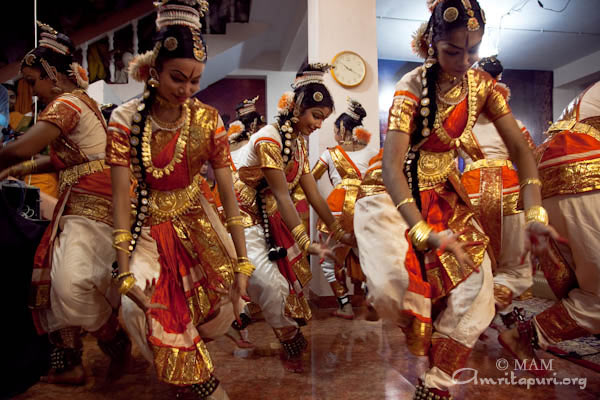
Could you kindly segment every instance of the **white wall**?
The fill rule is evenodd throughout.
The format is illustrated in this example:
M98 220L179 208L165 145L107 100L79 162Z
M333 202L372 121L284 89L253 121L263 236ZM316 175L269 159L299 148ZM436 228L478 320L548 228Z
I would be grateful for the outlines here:
M330 63L336 54L345 50L356 52L367 62L367 74L365 80L357 87L347 89L336 83L330 74L326 75L325 82L334 99L336 108L333 114L323 124L322 128L311 135L309 143L309 153L312 166L325 149L336 144L333 135L333 125L336 118L347 109L347 96L361 102L368 113L364 121L364 125L373 134L369 146L375 153L379 147L378 90L378 67L376 23L376 0L308 0L308 58L310 63L317 62ZM313 275L311 290L319 296L329 296L333 294L324 277L317 259L313 257L311 262ZM321 193L326 195L332 189L325 178L318 183ZM318 217L311 208L312 237L315 241L317 237L314 225Z

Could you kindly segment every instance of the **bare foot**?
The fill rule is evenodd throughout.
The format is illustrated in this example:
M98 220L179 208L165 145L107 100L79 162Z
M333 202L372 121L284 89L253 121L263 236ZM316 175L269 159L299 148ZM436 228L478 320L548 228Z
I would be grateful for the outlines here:
M225 390L224 389L221 384L219 384L214 392L209 396L208 396L207 400L229 400L229 398Z
M520 338L519 333L516 327L500 333L499 338L500 343L517 357L521 360L531 360L536 357L533 351L530 346L524 346L521 342Z
M350 320L354 319L354 314L353 309L351 303L347 303L341 308L339 308L331 314L334 316L345 319Z
M292 358L288 358L286 354L282 351L280 358L283 366L287 371L295 373L300 373L304 372L303 358L300 356Z
M85 371L82 365L78 365L70 369L62 372L58 372L54 369L50 369L50 370L47 376L42 376L39 381L55 384L81 385L85 384L86 376Z

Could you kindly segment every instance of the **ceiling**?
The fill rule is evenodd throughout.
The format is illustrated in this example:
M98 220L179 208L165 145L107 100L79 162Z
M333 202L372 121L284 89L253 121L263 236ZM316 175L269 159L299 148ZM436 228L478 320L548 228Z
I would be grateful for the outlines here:
M483 56L492 54L495 48L499 48L499 57L506 68L517 69L552 70L592 53L600 50L600 0L572 0L562 13L542 9L536 0L478 0L485 11L487 19L486 32L482 49ZM425 0L377 0L377 16L378 52L379 58L386 59L410 61L420 61L411 51L410 43L413 32L428 19L430 14L425 5ZM569 0L541 0L544 7L559 10L565 6ZM502 30L498 30L502 18Z

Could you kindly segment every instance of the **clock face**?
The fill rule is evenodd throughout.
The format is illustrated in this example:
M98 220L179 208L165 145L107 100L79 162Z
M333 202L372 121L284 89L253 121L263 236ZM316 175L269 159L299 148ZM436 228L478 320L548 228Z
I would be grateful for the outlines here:
M332 75L338 83L344 86L350 86L350 87L359 85L364 79L366 75L366 65L363 59L356 53L348 51L344 51L335 56L332 62L333 69L332 70Z

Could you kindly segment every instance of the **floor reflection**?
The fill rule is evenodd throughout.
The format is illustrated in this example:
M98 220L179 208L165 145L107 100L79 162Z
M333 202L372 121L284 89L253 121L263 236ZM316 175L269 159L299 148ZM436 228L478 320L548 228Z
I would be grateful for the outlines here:
M299 374L285 372L281 366L277 351L277 343L273 333L263 320L249 326L250 338L260 350L248 358L237 358L232 355L234 347L230 340L223 338L207 344L216 368L216 373L232 400L293 399L343 400L368 399L411 399L417 379L428 366L427 358L412 356L404 347L404 336L400 330L381 321L368 321L361 319L349 321L332 317L329 310L314 310L314 318L303 331L310 343L310 350L306 355L306 372ZM150 365L144 361L136 350L131 371L115 383L107 382L104 378L108 361L100 352L92 338L86 337L84 363L89 376L87 385L77 388L38 383L16 399L86 399L137 400L174 398L177 393L171 388L157 381ZM452 392L456 399L471 399L488 397L491 392L496 399L524 400L535 399L597 399L600 392L600 374L567 361L553 357L546 353L540 353L543 359L552 360L554 377L560 378L586 378L586 388L581 390L577 385L538 385L529 389L513 385L495 385L469 384L456 386ZM479 377L499 379L506 373L495 366L499 358L510 359L497 342L497 331L488 328L485 340L478 342L467 367L477 369ZM517 378L530 376L517 373ZM185 394L182 398L194 398Z

